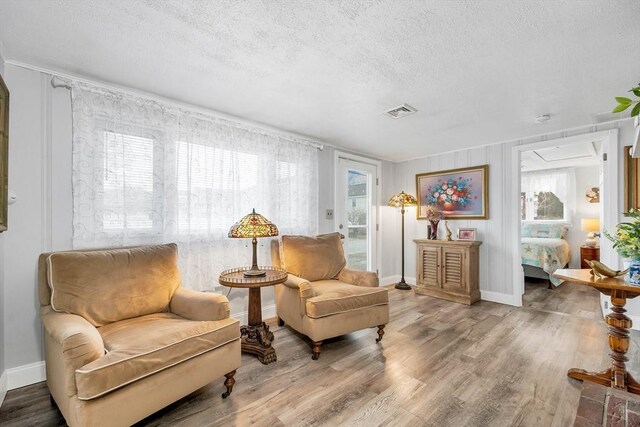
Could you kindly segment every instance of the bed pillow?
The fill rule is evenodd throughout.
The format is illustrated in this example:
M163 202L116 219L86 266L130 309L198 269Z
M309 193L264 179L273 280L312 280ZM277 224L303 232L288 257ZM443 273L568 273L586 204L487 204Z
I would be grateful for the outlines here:
M527 223L522 225L522 237L552 238L565 238L566 234L568 230L565 226L558 224L539 224Z

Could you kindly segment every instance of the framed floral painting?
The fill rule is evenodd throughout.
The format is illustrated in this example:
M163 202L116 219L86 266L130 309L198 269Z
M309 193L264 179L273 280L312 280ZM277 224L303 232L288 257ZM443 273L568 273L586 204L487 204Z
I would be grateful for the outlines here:
M488 219L488 165L471 167L416 174L416 181L418 200L417 219L425 219L426 207L433 204L444 213L446 219Z

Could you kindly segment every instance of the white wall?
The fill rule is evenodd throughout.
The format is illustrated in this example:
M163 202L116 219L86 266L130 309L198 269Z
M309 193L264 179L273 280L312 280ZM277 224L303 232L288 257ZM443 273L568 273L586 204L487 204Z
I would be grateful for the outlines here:
M548 135L436 155L396 164L396 186L411 190L415 194L415 175L419 173L485 164L489 164L489 220L466 220L450 221L450 225L453 230L458 227L476 227L478 232L478 239L483 241L480 250L480 286L482 299L512 304L516 299L513 293L512 267L517 262L516 255L511 253L510 246L511 238L508 234L513 222L519 220L505 215L506 207L519 202L512 197L514 180L512 162L512 148L521 145L619 127L620 153L623 145L630 145L634 130L632 121L628 120L623 122L589 127L563 132L555 132ZM410 239L426 237L426 221L419 221L409 216L406 226L407 236L411 237L405 242L407 276L415 276L415 245ZM394 230L383 230L383 247L393 245L398 238ZM623 176L622 172L618 174L621 188L619 197L622 201L622 185ZM400 269L399 260L396 265L396 272Z
M585 167L575 167L575 174L576 198L576 209L572 216L572 226L569 230L566 239L569 243L572 251L570 265L571 268L580 268L580 248L584 243L588 233L581 230L581 219L586 218L600 218L600 205L588 202L585 197L587 187L599 187L600 166L587 166Z
M463 220L449 221L449 225L453 232L460 227L477 227L477 239L484 241L480 248L480 286L484 299L491 299L506 303L511 301L512 286L510 269L512 255L508 252L509 240L505 226L510 219L505 217L505 205L509 202L510 186L511 182L508 178L511 161L511 144L500 144L448 153L409 161L398 165L399 186L410 190L414 195L417 193L415 175L421 173L476 165L489 164L489 220ZM408 238L405 242L406 262L406 276L415 277L416 273L415 245L411 239L426 238L427 220L417 220L415 212L407 216L406 230ZM390 242L394 240L396 236L390 236Z

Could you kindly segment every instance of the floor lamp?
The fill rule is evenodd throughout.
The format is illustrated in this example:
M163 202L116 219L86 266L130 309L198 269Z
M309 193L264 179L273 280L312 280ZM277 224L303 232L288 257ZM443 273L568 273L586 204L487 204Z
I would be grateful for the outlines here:
M401 233L402 237L402 273L400 282L395 285L395 289L406 290L410 290L412 287L405 282L404 273L404 222L405 206L417 206L417 200L411 195L407 194L403 191L395 195L390 198L388 205L394 207L401 207L402 223Z

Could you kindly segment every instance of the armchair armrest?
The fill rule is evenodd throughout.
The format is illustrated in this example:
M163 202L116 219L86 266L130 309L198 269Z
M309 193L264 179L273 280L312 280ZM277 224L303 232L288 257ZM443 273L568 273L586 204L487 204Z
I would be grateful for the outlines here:
M212 293L201 292L179 287L173 296L170 302L170 312L187 319L198 321L209 321L222 320L230 317L230 308L228 300L224 295Z
M49 306L43 306L40 313L44 331L45 353L48 386L52 394L58 402L77 393L75 374L76 370L104 356L105 352L103 340L96 327L80 316L67 313L56 312Z
M314 293L308 280L299 277L289 273L287 281L283 283L286 287L297 290L299 292L300 298L305 299L314 296Z
M379 287L379 280L376 273L372 272L353 270L347 268L343 268L339 274L338 279L343 282L358 286L367 287Z
M54 343L60 347L63 353L65 360L71 364L76 369L81 367L103 356L105 352L103 340L96 327L80 316L72 314L55 312L48 305L46 310L43 309L41 315L44 331Z

